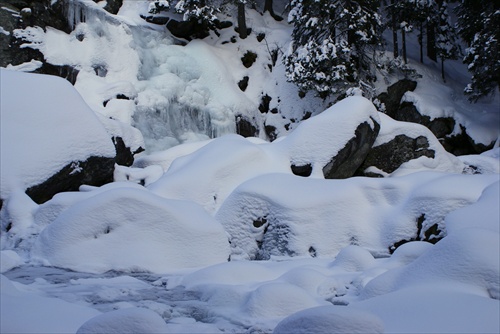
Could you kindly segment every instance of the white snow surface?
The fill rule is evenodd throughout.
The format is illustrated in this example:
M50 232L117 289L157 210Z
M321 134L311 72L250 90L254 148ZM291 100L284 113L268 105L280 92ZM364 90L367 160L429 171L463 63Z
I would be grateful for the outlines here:
M122 188L107 191L84 200L67 209L42 231L33 248L32 255L33 259L48 265L63 267L78 271L100 273L110 270L131 271L147 271L159 273L171 270L202 266L227 261L229 248L227 237L221 226L209 215L194 203L166 200L147 191L130 188Z
M74 88L65 80L58 77L25 73L1 69L0 76L2 90L0 110L1 114L0 167L1 172L0 189L0 198L6 199L10 193L17 189L23 190L40 183L44 181L67 165L73 162L83 161L92 156L108 157L112 158L116 155L114 146L105 129Z

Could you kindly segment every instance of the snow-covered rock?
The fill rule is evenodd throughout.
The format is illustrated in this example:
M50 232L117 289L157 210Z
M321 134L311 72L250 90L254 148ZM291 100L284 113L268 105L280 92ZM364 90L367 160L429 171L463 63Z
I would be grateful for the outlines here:
M402 175L410 173L416 170L427 169L458 173L462 172L465 166L460 160L445 150L431 131L422 125L414 123L395 121L387 115L380 113L381 127L379 134L375 142L366 159L360 168L360 172L369 175L377 175L386 176L391 174L396 175Z
M148 271L158 273L167 272L171 270L209 265L227 261L229 254L229 246L226 234L220 225L200 207L190 202L167 200L144 190L129 188L111 190L98 194L80 202L62 212L53 222L42 231L33 248L32 255L33 259L49 265L67 268L74 270L99 273L111 270L134 271Z
M221 222L231 238L232 258L267 259L273 256L308 256L328 257L335 256L344 247L351 245L360 245L375 255L387 255L390 248L401 241L438 239L446 235L445 216L451 211L477 201L484 188L497 181L497 175L454 175L426 172L395 178L375 179L357 178L346 180L326 180L306 178L283 174L270 174L255 178L244 183L234 190L215 215L216 219ZM361 268L368 263L364 260L360 262Z
M113 144L105 129L74 88L66 81L58 77L30 74L1 69L0 77L2 90L1 110L1 138L0 142L2 155L1 164L0 198L5 199L16 189L28 189L28 193L36 202L42 202L51 198L55 193L66 190L77 189L80 184L85 183L97 185L112 181L115 152Z
M146 334L153 333L167 333L169 332L165 322L158 314L148 309L132 307L113 311L101 314L87 321L77 330L76 334L88 334L117 333L142 333Z
M272 334L319 333L328 334L359 333L384 333L384 325L381 319L374 315L368 312L342 306L320 306L297 312L288 316L279 323L274 330Z

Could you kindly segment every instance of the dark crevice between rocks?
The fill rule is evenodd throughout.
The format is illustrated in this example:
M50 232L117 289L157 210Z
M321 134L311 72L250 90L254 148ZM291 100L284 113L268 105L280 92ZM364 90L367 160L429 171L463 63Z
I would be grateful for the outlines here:
M437 223L433 225L424 231L424 238L421 237L423 228L423 224L425 220L425 214L421 214L416 221L416 225L417 229L415 237L408 239L410 240L404 239L399 241L390 246L389 249L390 254L393 254L396 249L402 245L409 242L416 241L425 241L430 243L435 244L442 239L441 232Z

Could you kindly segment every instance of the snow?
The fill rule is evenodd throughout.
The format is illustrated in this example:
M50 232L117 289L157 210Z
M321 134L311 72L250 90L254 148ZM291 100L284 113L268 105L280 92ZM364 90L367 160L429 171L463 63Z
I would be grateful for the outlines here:
M328 333L332 334L339 333L384 333L384 326L382 321L377 317L367 312L363 311L347 309L341 306L320 306L295 313L282 320L274 329L273 334L311 333Z
M1 286L0 311L1 317L0 330L4 333L38 333L42 332L53 333L74 333L84 322L100 313L96 310L91 308L69 303L57 298L52 298L39 295L31 291L24 291L19 289L8 279L4 275L0 275L1 281Z
M102 273L110 270L131 271L148 271L157 273L166 272L170 270L194 267L227 261L229 247L226 235L221 226L200 208L189 202L166 200L147 191L129 188L121 188L103 192L80 202L65 210L48 226L40 234L33 247L32 254L33 259L47 265L62 267L85 272Z
M115 148L103 126L78 94L67 81L58 77L31 74L1 69L0 75L2 91L1 109L1 157L0 161L1 167L0 197L4 199L12 192L18 189L23 190L40 183L44 181L70 163L76 161L83 161L92 156L108 157L113 158L115 154ZM57 126L57 132L52 131Z
M77 330L76 334L90 333L142 333L167 333L168 331L166 324L160 316L153 311L141 308L128 308L124 309L108 312L92 318L86 322Z

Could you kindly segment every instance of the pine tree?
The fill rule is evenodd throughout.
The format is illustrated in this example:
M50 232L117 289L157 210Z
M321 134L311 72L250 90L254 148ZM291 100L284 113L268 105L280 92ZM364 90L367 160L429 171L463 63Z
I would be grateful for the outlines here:
M450 18L448 14L448 5L445 1L440 5L439 12L439 17L438 24L436 28L436 46L437 54L441 61L441 69L442 79L445 80L444 62L448 59L457 59L459 54L459 48L455 31L454 27L450 24Z
M471 101L476 102L480 98L497 92L500 85L500 51L498 44L500 37L500 3L498 0L492 1L483 0L469 1L465 0L461 2L457 8L459 33L464 40L469 43L469 47L466 49L464 61L472 75L471 81L467 86L464 91Z
M289 21L294 23L294 28L291 47L285 60L287 78L298 85L302 91L314 90L323 98L331 94L344 92L350 87L357 87L361 81L369 76L371 64L370 47L378 42L380 19L377 13L378 1L368 0L363 1L293 0L291 4L292 8L289 15Z

